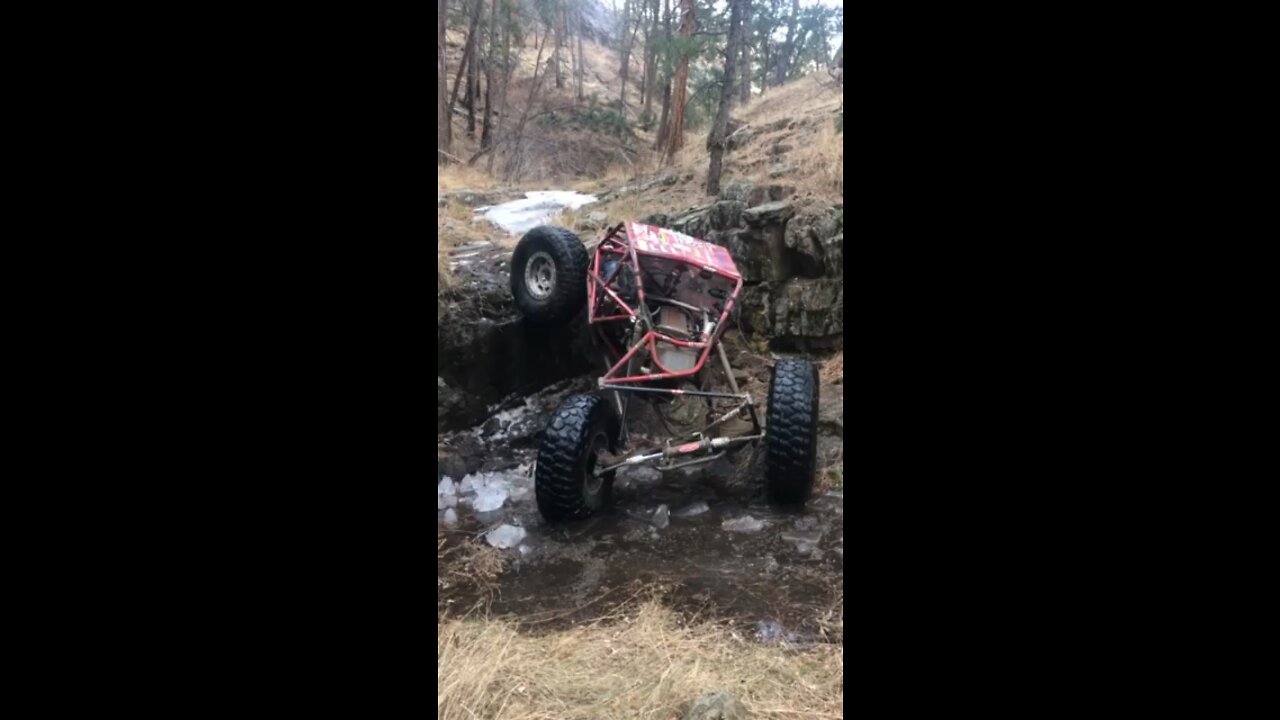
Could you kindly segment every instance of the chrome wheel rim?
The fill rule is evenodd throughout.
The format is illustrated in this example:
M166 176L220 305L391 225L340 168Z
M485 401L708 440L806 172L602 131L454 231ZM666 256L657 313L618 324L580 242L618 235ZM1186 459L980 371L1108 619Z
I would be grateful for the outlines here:
M551 296L555 286L556 276L556 270L554 262L550 255L543 251L539 251L531 257L526 267L525 276L525 282L530 295L539 300L544 300Z

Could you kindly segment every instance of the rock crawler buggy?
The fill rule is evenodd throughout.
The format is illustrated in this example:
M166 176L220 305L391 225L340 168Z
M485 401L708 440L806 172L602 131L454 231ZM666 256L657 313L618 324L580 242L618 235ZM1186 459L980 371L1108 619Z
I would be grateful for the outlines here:
M608 370L598 381L599 394L569 396L552 416L541 441L535 473L535 495L540 512L550 522L588 516L609 501L617 469L648 464L665 472L710 462L763 439L765 443L765 488L772 502L801 504L811 493L816 467L819 388L816 366L803 359L778 360L772 374L765 427L761 425L754 399L741 390L720 341L744 283L727 249L668 230L628 221L606 230L588 246L569 230L547 226L535 228L521 238L513 255L511 283L516 306L529 322L568 323L585 304L594 344L604 353ZM649 400L670 437L658 447L631 447L626 418L631 398ZM727 388L712 388L713 368L719 363ZM731 432L732 424L750 426Z

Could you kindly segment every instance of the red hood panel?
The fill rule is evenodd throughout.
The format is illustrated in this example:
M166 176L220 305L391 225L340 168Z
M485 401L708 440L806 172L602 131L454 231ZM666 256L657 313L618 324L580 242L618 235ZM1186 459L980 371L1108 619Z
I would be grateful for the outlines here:
M697 266L710 267L737 280L741 277L728 251L723 247L702 241L671 230L627 221L626 226L629 241L640 254L657 255L681 260Z

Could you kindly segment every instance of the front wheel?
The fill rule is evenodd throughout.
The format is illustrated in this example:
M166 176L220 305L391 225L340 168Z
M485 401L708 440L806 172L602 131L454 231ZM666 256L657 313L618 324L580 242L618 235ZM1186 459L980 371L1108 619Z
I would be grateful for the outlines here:
M522 315L532 321L542 323L564 322L572 318L585 303L589 256L581 240L568 229L550 226L540 226L531 230L522 237L517 246L512 259L511 288L516 306Z
M805 502L811 493L815 478L818 441L817 434L819 402L819 385L817 368L812 362L800 359L785 359L779 361L773 370L767 414L765 470L766 488L770 500L779 504L799 504Z
M552 417L541 441L535 472L535 494L539 511L548 522L565 521L587 517L609 503L615 472L596 477L595 470L602 461L601 455L615 450L619 423L610 403L595 395L575 395L565 400Z

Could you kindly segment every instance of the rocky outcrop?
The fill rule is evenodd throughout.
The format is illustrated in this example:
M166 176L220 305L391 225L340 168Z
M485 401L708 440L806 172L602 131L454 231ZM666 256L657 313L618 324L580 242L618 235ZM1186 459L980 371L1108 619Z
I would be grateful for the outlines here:
M717 201L674 216L653 215L643 221L671 228L728 248L747 284L743 299L743 324L751 331L765 335L779 349L819 349L843 347L843 208L821 203L811 198L794 198L794 188L779 184L754 185L740 181L728 184Z
M828 275L826 251L827 241L840 233L841 229L838 212L834 207L811 203L800 208L795 216L787 223L784 235L784 243L793 261L792 266L799 276L807 278L820 278ZM838 263L832 263L834 271L842 259L842 246ZM839 272L842 277L842 267Z

